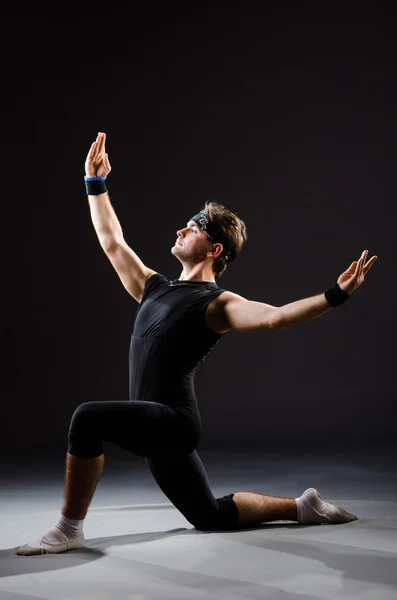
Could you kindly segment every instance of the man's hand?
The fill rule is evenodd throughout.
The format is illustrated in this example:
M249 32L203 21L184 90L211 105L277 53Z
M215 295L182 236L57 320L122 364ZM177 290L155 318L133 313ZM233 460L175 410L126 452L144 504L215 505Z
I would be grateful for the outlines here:
M99 131L96 141L92 143L85 162L85 172L87 177L106 177L112 169L107 155L105 151L106 134Z
M373 256L367 263L366 261L368 254L368 250L364 250L359 260L357 261L353 261L348 269L339 276L337 282L342 290L349 295L350 295L363 283L365 276L374 263L378 256Z

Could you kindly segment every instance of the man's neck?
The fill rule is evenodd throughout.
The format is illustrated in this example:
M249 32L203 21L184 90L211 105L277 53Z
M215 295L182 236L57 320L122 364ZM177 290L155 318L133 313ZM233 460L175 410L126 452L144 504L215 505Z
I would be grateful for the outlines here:
M194 268L189 270L189 269L184 268L181 273L179 277L179 281L202 281L211 282L215 283L215 278L213 272L208 272L208 270L201 270L199 269L195 270Z

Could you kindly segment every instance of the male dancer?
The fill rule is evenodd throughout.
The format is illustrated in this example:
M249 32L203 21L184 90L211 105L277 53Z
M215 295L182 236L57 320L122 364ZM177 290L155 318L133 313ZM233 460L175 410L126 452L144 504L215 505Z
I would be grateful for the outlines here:
M182 264L180 279L172 280L148 268L125 242L120 224L111 205L105 182L111 168L105 149L105 133L99 133L86 158L86 185L92 221L102 247L127 291L139 303L130 344L130 401L87 402L77 408L71 419L66 460L64 503L59 520L40 540L26 544L16 551L20 555L58 553L84 546L83 522L104 466L103 441L108 441L146 458L154 478L166 496L195 528L203 530L228 530L275 520L290 520L309 524L350 522L358 517L323 500L317 490L309 488L297 499L273 497L249 492L238 492L218 499L213 495L204 469L196 451L201 431L201 421L194 390L194 377L197 367L226 332L281 329L316 318L342 303L360 286L377 257L368 258L367 250L340 275L335 286L321 294L278 307L249 300L218 287L215 281L239 253L247 237L245 224L238 216L219 204L208 201L203 210L189 219L186 226L177 231L177 239L171 251Z

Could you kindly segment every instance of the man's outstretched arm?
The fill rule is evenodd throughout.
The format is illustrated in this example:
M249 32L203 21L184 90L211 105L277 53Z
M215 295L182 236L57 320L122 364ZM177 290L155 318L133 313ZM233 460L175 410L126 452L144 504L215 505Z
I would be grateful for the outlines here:
M91 218L101 246L112 264L126 290L139 302L141 298L146 281L155 271L146 267L138 256L128 245L124 239L122 229L115 212L111 204L108 192L88 194ZM105 151L106 134L99 133L96 140L92 145L86 159L85 165L86 177L93 178L106 178L111 169L109 158Z
M278 307L258 302L250 301L236 294L226 292L219 297L222 308L221 312L225 323L225 330L248 331L267 329L274 329L278 330L309 321L324 314L333 307L323 293ZM349 296L362 284L365 276L377 258L376 255L366 262L369 251L365 250L358 261L353 261L349 268L339 276L337 283L342 292Z

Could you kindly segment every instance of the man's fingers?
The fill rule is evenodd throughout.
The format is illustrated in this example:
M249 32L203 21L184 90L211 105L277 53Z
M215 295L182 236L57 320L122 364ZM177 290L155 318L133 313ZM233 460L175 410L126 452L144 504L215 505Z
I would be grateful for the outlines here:
M353 277L359 279L362 273L362 268L364 257L364 252L359 259L358 261L353 261L352 265L354 268Z
M352 274L355 279L361 279L369 270L377 259L376 255L372 257L366 264L365 261L368 255L368 250L364 250L361 256L358 261L353 261L349 268L346 272Z
M376 260L377 258L377 256L373 256L364 267L364 274L366 274L372 266Z
M89 160L94 161L100 158L102 153L104 153L106 134L101 132L98 132L96 140L92 144L88 153L87 158Z
M363 269L365 260L368 253L368 251L366 250L364 250L359 260L359 270L358 274L360 278L361 277L363 273Z
M104 151L105 142L106 136L105 134L100 132L98 135L99 138L98 143L98 153L99 155L103 153Z
M93 142L88 153L87 158L90 159L92 158L96 144L96 142Z
M361 256L357 262L357 266L355 275L359 278L360 277L360 273L362 261L362 257Z

